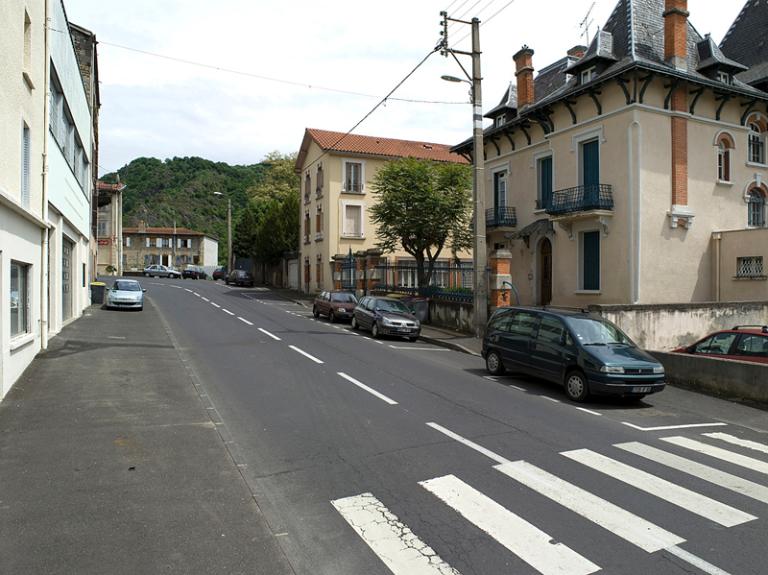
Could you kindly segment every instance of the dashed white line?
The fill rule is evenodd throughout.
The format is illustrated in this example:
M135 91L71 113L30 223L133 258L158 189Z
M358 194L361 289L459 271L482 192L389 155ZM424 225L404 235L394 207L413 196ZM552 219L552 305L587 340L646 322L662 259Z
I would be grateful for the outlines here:
M443 348L433 348L421 347L405 346L401 346L389 345L390 349L402 350L419 351L442 352L447 352L451 350Z
M557 399L547 396L543 396L542 394L541 398L554 403L561 403L561 401Z
M210 302L210 300L209 299L205 297L201 297L202 300L206 302Z
M728 424L720 422L712 423L690 424L663 426L652 427L644 428L628 422L622 422L623 425L642 431L658 431L669 430L684 429L706 427L726 426Z
M526 389L512 384L509 384L508 387L509 387L516 390L524 392L527 391Z
M238 317L237 319L246 324L250 326L253 326L254 324L248 320L239 316Z
M214 302L211 302L211 305L217 308L221 308L222 307L218 304Z
M323 364L324 362L308 353L293 345L288 346L296 352L304 356L314 362L318 364Z
M193 293L192 290L188 289L189 288L184 288L184 292L185 291L189 293Z
M387 396L366 385L361 382L342 372L338 372L337 374L344 379L364 390L385 402L391 405L397 405L398 403Z
M599 416L603 416L603 414L599 412L591 410L581 407L576 407L574 408L578 410L592 415Z
M277 336L262 328L258 328L259 331L276 341L281 341L281 338Z
M511 463L509 460L465 438L434 422L428 422L426 425L464 445L472 449L501 464Z
M199 298L201 297L199 293L195 292L193 292L193 294L194 296Z
M235 316L236 314L230 311L225 308L222 308L222 311L226 313L231 316Z

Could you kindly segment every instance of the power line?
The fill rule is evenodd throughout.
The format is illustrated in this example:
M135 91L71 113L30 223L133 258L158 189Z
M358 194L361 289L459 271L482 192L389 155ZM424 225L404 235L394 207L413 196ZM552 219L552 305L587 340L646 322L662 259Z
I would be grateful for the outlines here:
M467 17L470 13L476 6L482 2L482 0L477 0L462 14L457 18L462 20Z
M505 5L495 12L481 23L481 26L487 24L497 16L509 7L516 0L509 0ZM467 33L454 43L459 44L470 36L472 34Z
M119 44L103 41L98 43L113 47L179 63L252 78L288 85L361 97L374 98L380 98L376 95L341 89L272 77L264 75L219 66L153 52ZM457 105L465 104L463 102L453 102L433 100L402 98L389 98L389 100L411 103Z
M306 170L310 168L319 161L345 139L381 106L391 99L391 95L397 91L430 57L442 48L439 44L429 52L407 75L396 84L394 88L369 111L351 128L339 138L331 145L326 148L316 159L306 166Z

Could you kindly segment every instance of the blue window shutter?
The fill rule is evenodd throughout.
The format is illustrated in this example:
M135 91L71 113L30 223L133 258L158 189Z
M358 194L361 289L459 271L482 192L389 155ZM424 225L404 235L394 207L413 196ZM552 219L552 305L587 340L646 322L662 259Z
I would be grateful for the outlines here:
M541 209L548 209L552 206L553 184L553 179L552 158L548 157L540 160L539 169L541 201Z
M591 232L585 232L583 235L582 247L583 253L583 289L596 291L600 289L600 239L598 230Z
M600 177L599 152L599 140L593 140L582 144L582 169L583 179L585 208L589 209L598 206Z

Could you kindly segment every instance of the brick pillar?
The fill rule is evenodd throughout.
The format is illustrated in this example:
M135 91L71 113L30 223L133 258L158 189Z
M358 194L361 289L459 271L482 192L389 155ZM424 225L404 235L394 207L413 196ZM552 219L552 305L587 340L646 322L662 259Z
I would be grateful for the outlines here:
M665 10L663 14L665 24L664 31L665 61L676 68L682 70L687 68L687 29L689 13L687 9L687 0L665 0Z
M334 290L342 290L343 265L343 260L334 260L334 275L333 280Z
M534 51L527 46L523 46L513 57L516 65L517 91L518 108L522 108L534 103L535 99L534 86L534 68L532 62L532 58Z
M672 190L672 203L674 212L676 206L688 206L688 146L687 117L675 115L671 117L671 168ZM687 112L687 86L680 86L675 91L672 98L672 111L677 112Z
M492 310L501 306L510 305L511 301L511 289L509 284L511 281L512 253L508 250L497 250L492 253L489 258L490 275L489 282L489 304Z

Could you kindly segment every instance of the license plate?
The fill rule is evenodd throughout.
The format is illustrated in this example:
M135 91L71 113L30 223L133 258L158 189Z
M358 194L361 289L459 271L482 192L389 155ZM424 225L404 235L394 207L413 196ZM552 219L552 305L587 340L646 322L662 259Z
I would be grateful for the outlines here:
M399 332L403 332L407 333L411 331L409 328L399 328L398 330Z
M643 387L634 387L633 390L634 393L650 393L652 389L650 386L645 386Z

